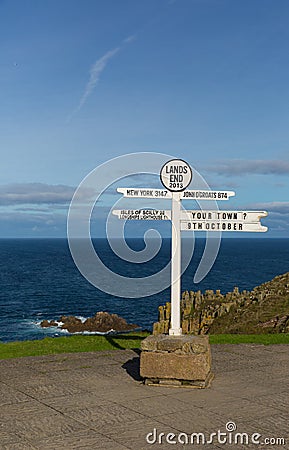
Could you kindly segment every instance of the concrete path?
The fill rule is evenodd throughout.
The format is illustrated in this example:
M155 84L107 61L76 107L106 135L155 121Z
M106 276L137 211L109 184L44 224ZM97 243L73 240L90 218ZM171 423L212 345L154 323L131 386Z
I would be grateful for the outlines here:
M60 449L124 450L197 448L202 449L289 449L289 345L265 346L249 345L212 345L214 379L210 389L174 388L146 386L141 384L139 376L139 356L135 351L129 350L22 358L0 361L0 448L12 450L33 449L49 450ZM253 439L263 442L267 438L287 438L285 445L262 445L252 444L251 435L259 432ZM248 434L250 445L246 445L246 435L242 444L234 442L237 432ZM186 443L186 439L191 439L192 433L202 433L193 437L194 445ZM211 436L214 444L209 444L211 432L218 434ZM204 436L206 444L201 444Z

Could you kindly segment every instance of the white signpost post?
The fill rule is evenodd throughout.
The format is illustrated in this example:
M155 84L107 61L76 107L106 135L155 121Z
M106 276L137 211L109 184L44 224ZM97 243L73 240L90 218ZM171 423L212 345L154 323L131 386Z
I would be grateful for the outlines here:
M261 225L260 219L267 216L267 211L233 211L181 210L181 200L227 200L236 194L232 191L186 190L192 179L192 170L188 163L180 159L169 160L160 170L160 179L166 189L134 188L117 188L117 192L122 193L124 197L135 198L172 199L171 210L154 210L150 209L128 210L114 210L113 212L119 219L130 220L171 220L172 224L171 255L171 327L169 331L170 335L180 336L182 333L180 317L181 277L181 231L204 231L213 232L219 231L252 232L267 232L267 227Z
M170 160L161 168L160 175L160 179L165 188L172 192L172 202L171 217L172 227L171 250L171 327L169 331L169 335L181 335L182 333L180 315L181 276L181 237L180 232L181 204L180 202L181 196L180 192L184 191L189 185L192 179L192 169L184 160Z

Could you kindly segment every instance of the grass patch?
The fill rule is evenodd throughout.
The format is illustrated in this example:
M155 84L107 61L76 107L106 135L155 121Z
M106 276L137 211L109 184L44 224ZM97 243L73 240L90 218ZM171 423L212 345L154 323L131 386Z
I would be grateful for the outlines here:
M41 340L27 341L21 341L6 343L0 343L0 359L16 358L18 357L47 355L67 353L86 352L102 351L118 349L123 349L140 348L141 342L149 334L145 332L138 332L140 333L126 334L115 336L86 336L80 335L55 338L46 338ZM278 344L289 344L289 334L278 334L248 335L227 334L210 335L210 344L234 344L251 343L267 345Z
M4 359L29 356L35 356L57 354L67 353L86 352L101 351L119 349L141 348L140 347L141 340L148 336L148 333L143 332L126 334L115 336L103 336L91 335L89 336L79 335L55 338L45 338L41 340L25 341L20 341L5 343L0 343L0 359Z

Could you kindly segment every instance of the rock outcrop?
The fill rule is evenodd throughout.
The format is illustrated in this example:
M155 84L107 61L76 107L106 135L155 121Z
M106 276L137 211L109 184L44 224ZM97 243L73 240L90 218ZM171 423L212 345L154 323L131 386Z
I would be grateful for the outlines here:
M248 333L272 333L289 332L289 272L276 277L271 281L258 286L251 291L244 291L240 292L236 286L232 292L229 292L224 295L219 291L207 290L203 293L200 291L186 291L182 294L181 305L181 323L183 334L191 334ZM153 325L153 334L161 334L168 333L170 326L170 322L171 306L169 302L164 305L159 307L159 321Z
M45 320L40 323L41 327L56 327L67 330L69 333L84 332L101 332L105 333L111 331L111 330L119 332L130 331L140 327L134 324L128 324L126 320L120 317L116 314L110 314L107 312L101 312L96 313L93 317L88 318L84 321L74 316L62 316L59 321L52 320L52 321Z

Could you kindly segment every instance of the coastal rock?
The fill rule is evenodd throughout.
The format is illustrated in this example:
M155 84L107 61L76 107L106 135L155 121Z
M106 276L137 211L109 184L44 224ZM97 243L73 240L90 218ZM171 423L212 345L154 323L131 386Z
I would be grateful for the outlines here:
M182 295L181 304L181 325L183 334L204 335L204 334L239 333L249 334L264 333L288 333L289 329L289 272L278 276L272 280L254 288L251 292L245 290L241 292L238 287L234 287L233 291L222 295L218 288L215 292L209 289L204 292L185 291ZM159 321L154 324L153 329L153 335L168 334L170 327L170 318L171 306L168 302L163 306L159 306Z
M58 323L52 320L51 321L45 320L43 320L40 325L42 325L40 326L44 328L53 327L57 327L58 325Z
M278 330L278 332L288 332L289 328L289 315L286 315L282 317L277 316L273 318L266 322L261 322L257 325L262 328L266 328Z
M107 312L98 312L92 317L87 319L83 324L85 330L90 331L97 331L106 332L111 330L120 331L128 331L137 328L137 325L129 324L126 321L126 320L120 317L116 314L110 314Z
M64 323L61 325L61 329L65 329L71 333L79 332L84 331L83 326L81 319L71 316L65 317L67 316L62 316L60 320Z
M41 327L46 327L57 326L62 329L66 330L70 333L83 332L108 332L112 330L114 331L121 332L130 331L140 327L134 324L128 324L124 318L120 317L116 314L110 314L106 312L101 311L96 313L93 317L88 318L83 322L81 319L74 316L61 316L60 322L44 320L40 323Z

